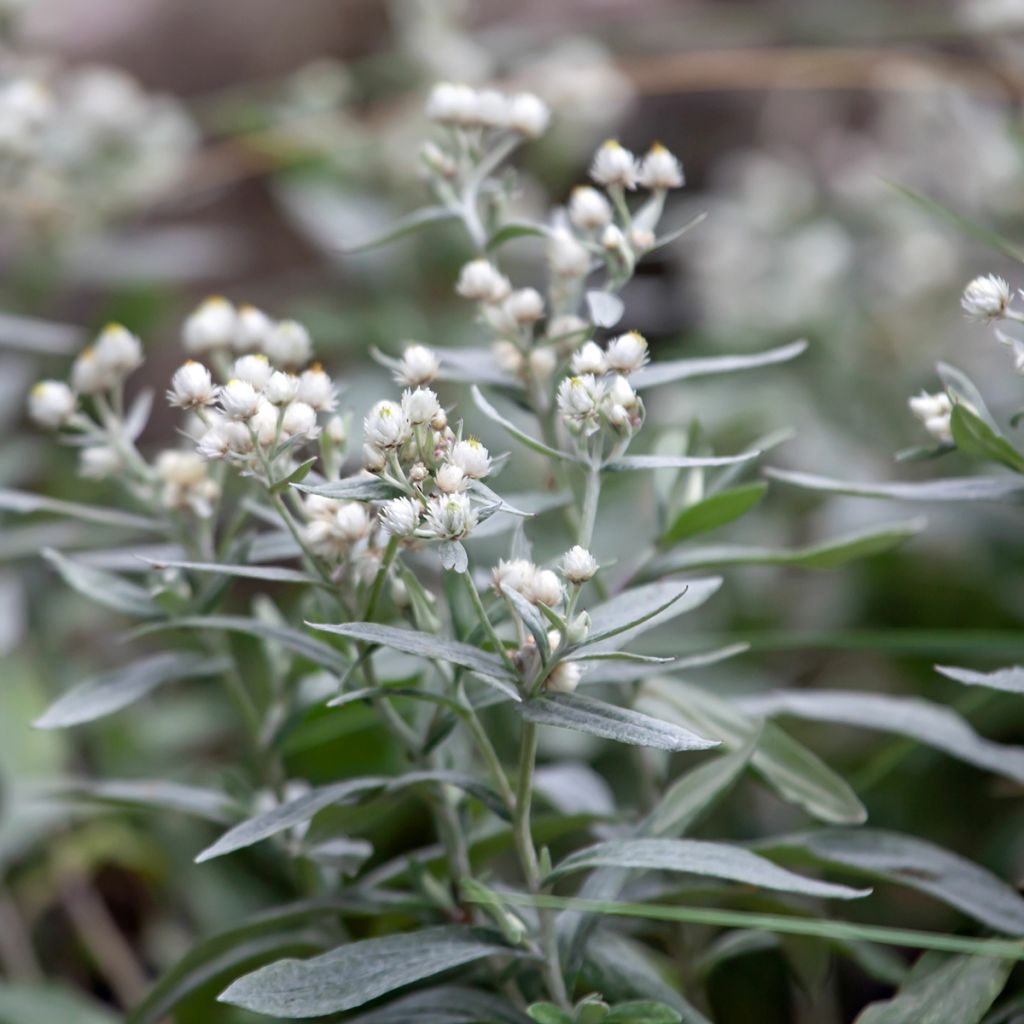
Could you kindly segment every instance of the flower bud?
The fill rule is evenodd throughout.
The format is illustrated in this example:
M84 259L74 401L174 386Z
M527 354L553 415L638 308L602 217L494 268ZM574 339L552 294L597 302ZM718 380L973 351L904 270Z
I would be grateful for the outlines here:
M412 498L401 497L385 502L382 506L379 513L381 526L389 535L399 538L406 538L412 535L419 525L421 510L419 502Z
M578 376L585 375L601 376L606 372L607 366L604 352L596 342L588 341L572 356L570 367L573 374Z
M273 322L267 314L252 305L240 305L237 310L232 345L235 351L244 352L255 349L261 350L267 337L273 328Z
M214 296L205 300L186 320L183 327L183 342L186 349L193 352L206 352L230 347L234 342L237 326L237 314L234 306L223 297Z
M419 387L430 383L437 378L440 368L440 364L434 352L426 346L419 344L413 344L406 347L399 365L394 375L397 382L410 387Z
M486 259L480 258L471 261L463 266L455 288L458 295L470 300L488 303L502 302L510 293L511 287L508 278L503 275Z
M590 269L590 255L585 247L568 231L563 228L556 228L549 237L546 248L546 256L551 272L558 277L573 279L585 277Z
M920 395L910 398L908 403L912 413L923 425L928 433L941 444L951 444L953 440L951 426L952 401L947 394L943 392L932 394L923 391Z
M459 492L465 489L469 482L468 478L460 467L447 462L437 470L435 477L435 483L439 491L448 494Z
M1000 319L1005 316L1010 300L1010 291L1006 280L994 275L976 277L966 287L961 298L961 306L968 318L984 322Z
M299 378L292 374L282 371L275 370L271 375L264 389L264 397L274 406L285 406L296 399L299 391Z
M390 401L380 401L372 409L364 420L364 431L367 443L378 449L387 450L398 447L409 438L409 427L401 408L398 404Z
M36 383L29 394L28 405L29 415L36 424L48 429L56 429L65 424L75 411L77 406L77 400L70 387L63 382L52 380L44 380Z
M491 462L488 449L475 438L471 438L454 443L449 456L449 462L461 470L465 476L474 479L480 479L487 476L491 468Z
M299 378L297 398L306 403L319 412L332 412L336 408L337 400L335 387L330 377L324 371L319 363L314 363L312 367L303 372Z
M631 190L636 187L638 172L636 161L633 153L623 147L615 140L610 139L603 143L594 156L590 169L590 176L596 183L606 187L615 186Z
M213 383L209 368L195 361L189 360L175 371L171 381L171 386L167 393L169 404L175 407L193 409L209 406L216 398L219 390Z
M523 361L523 356L520 350L511 340L498 340L492 346L492 351L496 364L501 371L511 376L517 376L522 369Z
M286 437L300 436L309 439L315 439L320 434L320 429L317 423L317 415L315 410L308 404L302 401L296 401L289 404L285 409L281 422L282 434Z
M436 395L430 388L418 388L414 390L407 389L402 396L402 410L407 422L414 426L421 426L431 422L441 408Z
M495 591L500 595L512 590L525 595L529 589L533 579L537 572L536 566L531 562L525 559L513 559L511 560L499 560L498 564L492 571L492 581Z
M257 391L262 391L270 379L273 370L266 355L261 353L244 355L236 360L233 367L232 376L249 384Z
M550 110L540 98L530 93L521 93L514 96L508 101L507 124L513 130L529 138L536 138L544 134L550 121Z
M102 331L94 344L94 352L97 363L116 383L141 365L144 360L140 340L120 324L109 324Z
M281 367L297 367L308 362L312 354L312 342L308 331L302 324L294 320L282 320L275 324L265 337L263 343L263 350L272 362Z
M541 604L551 607L559 605L562 601L564 596L563 587L556 574L550 570L539 570L533 576L525 595L533 604Z
M648 348L646 340L642 335L635 331L630 331L616 338L609 342L606 354L606 359L609 369L621 374L627 374L640 368L648 362Z
M683 167L679 161L667 148L656 142L643 159L640 166L638 177L639 185L650 190L667 190L681 187L684 183Z
M254 387L244 380L232 379L220 390L219 399L221 408L226 416L232 420L246 420L255 414L259 406L260 396Z
M602 229L612 222L612 209L606 198L595 189L589 186L578 186L572 192L568 208L568 212L571 223L578 228L585 231L594 231Z
M578 661L560 661L545 680L544 686L547 691L552 692L572 694L576 690L582 676L582 667Z
M568 582L579 585L592 579L598 569L598 564L595 558L587 549L580 545L575 545L566 552L561 559L559 567L563 575Z
M532 324L541 318L544 312L544 301L538 290L531 288L523 288L512 292L503 304L503 311L516 323L522 325Z

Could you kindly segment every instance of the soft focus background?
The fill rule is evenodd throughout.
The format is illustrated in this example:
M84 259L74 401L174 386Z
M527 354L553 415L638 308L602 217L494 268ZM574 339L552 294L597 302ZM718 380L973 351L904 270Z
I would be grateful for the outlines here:
M626 292L626 325L645 333L658 356L753 351L805 336L811 350L793 365L660 391L654 417L686 427L695 416L727 443L791 426L795 437L772 453L772 463L857 479L970 472L956 454L939 463L896 465L892 453L925 440L905 407L908 394L936 384L933 363L944 358L969 372L997 409L1024 405L1021 381L985 330L962 319L956 296L968 277L994 271L1021 283L1014 263L907 198L901 184L1024 242L1024 147L1017 113L1024 85L1024 0L766 0L762 2L583 0L460 3L455 0L0 0L2 72L31 65L52 81L65 122L58 139L66 174L15 181L19 170L0 160L0 311L65 324L33 328L0 319L0 485L101 502L110 484L80 479L73 459L23 423L23 396L33 378L57 372L87 336L114 318L143 336L150 361L134 387L160 387L179 361L178 324L210 292L303 320L349 395L373 394L370 346L394 352L403 339L450 344L472 340L475 325L451 285L468 251L458 232L441 226L364 255L342 256L339 246L367 237L425 197L416 173L425 91L435 79L493 82L536 90L556 110L553 131L524 154L523 207L539 211L581 180L594 147L609 135L640 151L658 138L684 159L689 187L669 201L668 228L706 209L702 225L646 262ZM30 721L79 675L117 663L117 623L64 588L36 557L41 546L96 547L103 528L9 520L0 535L0 973L76 986L115 1004L130 999L200 935L223 927L273 898L257 858L192 866L206 833L183 819L41 812L28 796L32 782L74 773L124 778L220 772L230 787L231 718L199 685L182 687L81 732L33 732ZM991 739L1020 742L1024 711L1012 698L976 698L930 671L937 660L988 668L1024 657L1017 514L975 506L928 510L929 528L905 549L832 574L758 568L729 573L721 595L688 621L690 647L749 639L752 651L708 675L722 690L753 691L774 685L877 689L954 703ZM1019 883L1024 877L1024 837L1016 804L992 777L906 743L834 727L793 725L795 732L851 780L876 825L925 835ZM791 979L778 952L766 947L713 966L710 990L720 1024L848 1021L879 989L850 967L826 990L814 967ZM811 495L774 485L765 503L727 539L793 545L922 511ZM345 738L326 727L297 735L291 768L310 779L340 774L339 756L370 771L379 751L366 721L350 715ZM783 831L795 823L755 789L742 789L701 833L745 837ZM905 927L950 928L951 913L915 895L883 889L848 913ZM634 495L621 489L604 510L606 548L622 543L620 524L639 514ZM427 828L413 804L372 826L394 845ZM209 992L178 1020L225 1024L257 1019L210 1003ZM536 262L528 243L510 247L512 275L527 285ZM173 418L158 408L143 442L170 438Z

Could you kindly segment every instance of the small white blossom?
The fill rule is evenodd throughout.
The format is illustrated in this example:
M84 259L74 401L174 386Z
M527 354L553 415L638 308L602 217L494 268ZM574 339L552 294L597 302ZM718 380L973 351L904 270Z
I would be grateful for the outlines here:
M234 342L237 325L237 314L233 304L221 296L214 296L205 300L186 320L183 327L183 342L187 350L198 353L231 347Z
M71 387L77 394L95 394L113 387L118 381L97 358L94 347L89 346L82 350L72 364L71 377Z
M508 102L507 123L510 128L529 138L536 138L544 134L549 124L551 115L548 106L536 95L529 93L521 93L512 97Z
M616 140L610 139L601 145L594 156L590 169L590 176L597 183L606 187L615 186L630 190L636 187L638 172L637 163L633 153L619 144Z
M362 464L364 469L371 473L379 473L383 471L386 465L386 454L378 448L371 444L364 444L362 451Z
M621 406L627 409L633 409L637 404L637 395L625 377L617 374L607 387L607 398L612 404Z
M97 362L104 372L119 381L141 365L143 361L143 354L140 340L120 324L109 324L102 331L95 342L93 350Z
M584 231L593 231L602 229L612 222L612 209L607 199L597 190L589 186L577 186L572 192L568 208L569 218L573 225Z
M95 479L105 479L121 471L123 464L119 453L113 448L107 445L96 445L82 449L79 461L79 472L84 477Z
M281 421L282 434L286 437L302 436L308 439L314 439L319 436L320 429L317 423L317 415L312 406L302 401L291 402L285 409Z
M333 518L339 534L349 543L353 543L368 536L372 529L372 522L365 505L358 502L346 502L341 504Z
M544 312L544 299L537 290L532 288L523 288L512 292L503 303L503 311L515 323L523 325L534 323L542 317Z
M583 670L581 664L577 661L565 660L559 662L545 680L544 686L547 691L552 692L572 694L576 690L582 676Z
M236 360L233 367L232 376L249 384L257 391L262 391L270 380L273 370L266 355L259 353L255 354L244 355Z
M510 294L511 286L508 278L501 274L487 259L479 258L469 262L462 267L455 289L458 295L470 300L488 303L497 303L502 301Z
M523 362L523 357L522 353L515 343L506 339L493 342L492 351L496 364L501 371L512 376L518 375L522 368Z
M315 363L312 367L303 372L299 378L297 396L299 400L308 404L320 412L333 412L337 405L336 391L332 380L319 364Z
M463 490L468 486L469 480L464 472L459 466L450 463L446 463L437 470L435 477L435 482L439 491L448 494L459 492Z
M590 580L596 573L598 569L598 564L595 558L587 549L580 545L575 545L564 554L559 565L562 574L569 583L581 584Z
M252 438L246 426L241 423L225 420L216 422L202 434L197 444L197 453L206 460L223 459L231 455L245 455L253 450Z
M403 392L401 403L403 413L408 423L414 426L429 424L442 409L435 393L430 388L417 388L414 390L408 389Z
M1010 291L1006 280L994 275L976 277L966 287L961 298L961 306L968 318L985 322L1000 319L1005 315L1010 302Z
M629 243L634 252L641 255L648 252L655 247L657 240L654 231L648 228L637 226L634 225L630 230L629 235Z
M486 89L476 92L474 120L484 127L499 128L504 127L508 124L510 112L510 101L501 93L493 89Z
M443 82L436 84L431 91L426 106L427 117L444 124L467 125L474 123L478 114L476 91L467 85Z
M421 510L419 502L414 499L403 497L399 497L386 502L380 509L380 520L382 528L393 537L404 538L411 536L419 525Z
M542 604L552 608L558 605L563 601L564 593L562 584L555 573L551 570L539 570L534 574L527 587L524 596L534 604Z
M598 382L593 375L585 374L562 379L557 394L557 402L559 410L567 426L574 430L581 430L589 434L594 432L598 426L597 419L603 391Z
M263 350L272 362L281 367L297 367L308 362L312 354L312 344L309 333L304 325L294 320L282 320L275 324L263 340Z
M492 571L492 581L495 591L500 594L513 590L524 595L528 590L537 571L537 567L531 562L525 559L514 559L510 560L499 560L498 564Z
M570 367L573 374L578 376L585 375L600 376L608 370L604 352L596 342L588 341L572 356Z
M410 387L419 387L430 383L437 378L440 369L440 365L436 355L431 349L424 345L418 344L413 344L406 347L399 365L395 372L394 377L398 383Z
M237 310L232 345L236 351L243 352L255 349L262 350L266 339L273 328L274 324L271 318L263 311L251 305L240 305Z
M385 400L377 403L364 420L364 432L368 444L374 448L384 450L396 448L405 442L409 436L409 427L401 408L397 403Z
M466 495L459 493L444 495L437 495L431 498L428 504L424 526L429 536L444 540L456 540L467 536L476 525L477 515Z
M529 363L530 371L534 379L542 383L550 379L557 365L557 357L554 351L548 347L540 347L529 351Z
M256 413L248 421L248 427L255 433L258 444L265 448L273 445L278 438L280 425L280 414L278 409L268 400L261 395Z
M647 363L649 357L646 339L636 331L630 331L612 340L608 345L606 359L609 369L625 375L639 369Z
M264 388L264 396L268 402L275 406L284 406L295 400L299 392L300 384L299 378L293 374L282 371L274 370Z
M473 479L481 479L487 476L491 468L491 460L487 448L474 437L454 443L448 458L450 463L462 470L466 477Z
M216 398L219 390L213 383L209 368L193 360L188 360L173 374L170 388L167 392L168 402L176 408L194 409L209 406Z
M187 509L202 518L208 518L213 514L214 504L220 496L220 486L207 475L205 462L197 453L177 450L167 450L160 453L155 462L155 471L163 486L160 499L163 506L170 509Z
M685 182L682 164L668 149L660 144L655 143L642 160L639 171L638 180L641 186L650 190L667 190L681 187Z
M39 425L48 429L56 429L63 425L75 412L77 405L76 397L69 386L63 382L52 380L43 380L34 385L29 395L28 404L28 412L33 421Z
M255 414L259 406L260 396L256 389L246 381L232 378L220 391L219 402L225 416L232 420L246 420Z
M610 224L603 231L601 237L601 245L607 251L612 253L623 252L626 248L626 240L624 234L616 225Z
M923 425L928 433L937 441L944 444L952 443L951 421L952 403L948 395L943 392L932 394L923 391L920 395L911 397L908 402L911 412Z
M346 423L340 416L334 415L329 418L324 428L324 433L328 440L334 445L339 447L345 444L347 440L348 434Z
M557 228L550 234L546 247L546 257L552 273L559 277L568 278L582 278L590 271L590 255L585 247L565 228Z

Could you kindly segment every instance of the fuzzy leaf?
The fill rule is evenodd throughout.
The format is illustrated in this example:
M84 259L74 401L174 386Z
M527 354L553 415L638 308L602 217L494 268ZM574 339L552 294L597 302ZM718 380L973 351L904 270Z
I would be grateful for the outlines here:
M479 1024L484 1021L488 1024L529 1024L529 1019L506 1000L483 990L454 985L445 985L415 991L357 1016L346 1018L345 1024Z
M393 485L377 478L360 475L337 481L314 485L296 483L291 485L295 490L337 500L372 501L382 501L401 495L401 491Z
M1024 694L1024 667L1016 666L1001 669L991 672L979 672L959 667L936 665L935 670L948 678L966 685L979 685L1006 692Z
M905 482L875 483L862 483L843 481L813 474L768 468L764 471L771 478L806 489L861 497L882 498L912 501L967 502L973 501L1019 503L1024 501L1024 481L1011 476L989 477L982 476Z
M0 488L0 510L26 514L37 512L48 512L67 517L100 524L148 532L162 532L166 526L158 520L135 515L118 510L70 502L6 488Z
M994 428L960 402L954 404L950 421L954 442L957 448L966 453L980 458L998 462L1020 473L1024 473L1024 458L1011 443Z
M585 297L590 319L596 327L609 328L613 327L621 320L625 307L623 301L618 295L604 291L591 290L586 292Z
M422 227L441 221L458 219L460 215L456 209L442 206L431 206L419 209L396 221L385 231L366 240L353 244L338 246L339 251L349 255L380 246L416 231Z
M731 456L644 455L626 455L604 464L603 469L612 472L654 470L666 468L678 469L709 468L734 465L752 460L758 457L762 452L755 450Z
M147 590L118 576L70 559L53 549L44 549L42 554L69 586L94 602L129 616L138 617L150 617L160 615L160 611Z
M753 369L789 361L802 354L807 349L807 341L800 340L760 353L749 355L699 358L661 361L645 366L630 376L630 383L637 390L666 384L695 377Z
M460 574L465 573L468 569L468 555L463 545L457 541L447 541L437 545L442 568Z
M539 440L526 433L501 414L491 405L477 386L473 385L471 389L473 400L481 412L508 432L525 446L536 452L561 461L577 462L576 456L551 448Z
M701 533L716 529L739 518L761 501L767 489L767 485L761 481L718 492L682 510L665 531L659 541L660 546L667 547Z
M240 809L232 798L220 791L157 779L105 780L72 779L43 784L42 790L45 794L61 797L80 798L93 802L144 811L169 810L184 813L223 825L238 819Z
M180 561L146 558L142 559L157 569L174 568L195 572L255 579L273 582L290 582L311 585L322 585L322 581L307 573L297 570L276 566Z

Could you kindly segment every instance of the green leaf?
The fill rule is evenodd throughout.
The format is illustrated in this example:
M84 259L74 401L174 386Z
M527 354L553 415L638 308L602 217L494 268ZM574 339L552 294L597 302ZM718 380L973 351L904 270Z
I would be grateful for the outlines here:
M414 232L423 227L436 222L459 219L460 213L457 209L440 206L431 206L419 209L398 220L384 232L368 239L354 244L338 246L339 251L346 254L352 254L378 247Z
M301 463L285 477L275 482L271 488L271 493L280 493L287 490L289 487L299 483L306 478L319 457L320 456L312 456Z
M222 825L237 820L241 811L235 800L226 794L215 790L158 779L106 780L70 779L43 783L39 791L46 796L79 798L92 802L143 811L166 810L189 814Z
M465 573L468 569L469 562L467 553L464 546L459 541L444 541L438 545L438 551L443 569L460 574Z
M471 389L473 400L481 412L528 448L538 453L561 461L572 462L578 462L577 458L570 454L550 447L528 434L498 412L487 400L479 388L474 384Z
M760 696L744 698L736 703L749 713L769 716L790 715L814 721L827 721L898 734L935 748L961 760L1024 784L1024 748L995 743L980 737L962 717L949 708L921 699L851 691L777 691Z
M861 497L882 498L912 501L961 502L976 501L1018 503L1024 501L1024 481L1011 477L967 477L907 482L869 483L848 482L813 474L768 468L764 471L771 478L806 489Z
M761 501L768 487L764 482L756 482L716 493L682 510L666 530L659 541L660 546L667 547L698 534L715 529L739 518Z
M636 1000L618 1004L604 1017L605 1024L680 1024L683 1019L681 1014L676 1010L664 1004L650 1000Z
M549 660L551 654L548 639L548 626L537 607L515 590L508 587L504 592L503 596L513 607L532 637L544 663Z
M507 242L522 237L546 237L549 232L545 226L526 222L508 222L490 236L486 244L487 251L494 251Z
M716 741L706 739L688 730L629 709L622 708L579 694L561 694L557 693L531 699L516 706L527 720L539 724L568 729L627 744L674 751L710 749L718 745Z
M984 459L999 462L1019 473L1024 473L1024 458L1010 442L965 405L957 401L953 407L951 415L951 429L955 445L963 452Z
M849 785L819 758L772 723L764 723L756 750L751 757L751 766L786 800L801 806L814 817L830 823L858 824L866 820L866 811ZM742 747L757 730L758 724L733 703L713 695L702 688L674 679L655 679L643 683L641 706L648 707L665 717L718 739L729 748Z
M64 728L95 720L118 711L145 696L164 683L181 679L216 675L225 671L231 666L227 660L188 652L159 654L142 659L120 669L91 678L79 684L59 698L33 723L36 728L45 729Z
M807 349L807 341L800 340L764 352L751 355L714 357L658 361L642 368L630 376L630 383L637 390L666 384L695 377L753 369L789 361L802 354Z
M11 983L0 981L0 1024L54 1024L61 1021L77 1024L117 1024L119 1018L114 1014L81 993L60 987L53 983Z
M979 685L1006 692L1024 694L1024 667L1016 666L1001 669L991 672L979 672L959 667L935 665L936 671L949 678L966 685Z
M613 472L652 470L667 468L680 469L709 468L734 465L756 459L762 452L754 450L731 456L698 456L676 455L626 455L604 464L602 469Z
M172 568L195 572L254 579L272 582L285 582L300 583L306 585L323 586L323 580L302 571L276 566L200 562L155 559L146 557L142 560L158 569Z
M482 1024L528 1024L530 1019L505 1000L489 992L456 985L445 985L418 990L359 1015L345 1018L345 1024Z
M770 855L793 853L809 856L815 863L846 868L865 878L888 881L907 886L929 895L998 931L1017 936L1024 935L1024 898L1012 887L976 864L921 839L881 830L869 829L846 830L824 829L817 831L779 837L758 844L759 850Z
M309 960L281 960L236 981L219 997L221 1001L257 1012L287 1018L304 1018L324 1015L358 1007L389 992L492 955L508 954L512 951L483 931L456 926L439 926L408 933L368 939L348 944Z
M147 590L118 576L69 559L54 549L43 549L42 555L56 570L68 585L92 601L124 614L135 617L157 617L161 612Z
M388 482L376 478L359 475L341 480L315 485L308 485L297 483L292 485L295 490L337 500L372 501L381 501L402 495L401 490Z
M538 1002L527 1007L527 1015L537 1024L573 1024L574 1018L568 1013L562 1010L554 1004L547 1002Z
M163 532L167 526L158 520L135 515L118 510L70 502L6 488L0 488L0 510L26 514L37 512L48 512L67 517L100 524L148 532Z
M1004 987L1013 965L1011 961L1002 961L986 957L956 957L921 978L914 977L891 999L869 1005L856 1019L855 1024L953 1024L978 1024Z

